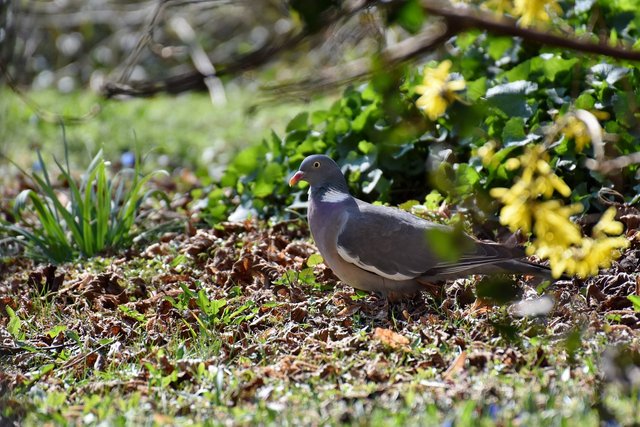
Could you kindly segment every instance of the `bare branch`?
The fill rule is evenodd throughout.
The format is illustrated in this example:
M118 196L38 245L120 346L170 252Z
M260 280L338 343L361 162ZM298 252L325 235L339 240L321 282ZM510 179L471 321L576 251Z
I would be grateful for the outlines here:
M380 58L391 66L404 62L415 60L422 55L437 48L453 36L471 30L481 30L495 35L521 38L524 43L558 47L586 53L604 55L613 58L635 61L640 61L640 51L617 46L612 46L606 41L598 43L564 34L556 34L533 28L520 27L514 19L501 17L466 6L453 6L449 3L430 0L422 0L422 8L431 15L442 18L443 22L431 22L421 34L403 41L380 52ZM370 58L359 58L347 64L324 69L312 78L288 82L267 88L273 92L300 91L307 84L306 91L334 87L362 79L371 73L372 62ZM104 88L106 98L120 95L141 96L151 96L160 91L178 93L190 90L202 90L208 88L203 82L208 76L197 70L180 75L171 77L163 81L144 83L129 87L122 78L118 83L107 83ZM259 67L277 58L284 52L296 48L312 34L304 31L279 41L273 41L265 47L249 54L217 66L217 76L228 75ZM334 14L321 25L317 33L365 8L374 6L388 8L400 7L404 1L388 1L364 0L355 3L354 7L346 14ZM141 40L139 47L148 42L152 26L151 22Z
M605 55L613 58L640 61L640 51L612 46L606 41L599 43L593 43L587 40L564 35L559 35L535 29L518 26L515 20L502 17L498 18L493 14L476 10L466 6L459 6L455 7L449 6L444 7L436 2L428 0L422 0L422 6L429 14L440 16L445 19L452 32L459 33L471 29L476 29L486 31L498 35L522 38L526 42L564 48L587 53Z
M370 58L360 58L343 65L332 67L320 71L317 77L310 79L288 82L264 88L270 92L283 92L290 95L294 92L305 92L322 90L358 81L372 73L374 61ZM392 67L416 58L421 54L432 50L442 44L452 36L447 27L441 24L435 24L426 31L383 50L380 55L383 63Z

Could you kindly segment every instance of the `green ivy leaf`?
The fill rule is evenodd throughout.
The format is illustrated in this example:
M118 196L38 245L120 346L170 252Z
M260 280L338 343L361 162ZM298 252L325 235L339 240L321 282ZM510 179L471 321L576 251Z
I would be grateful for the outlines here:
M309 115L306 111L298 114L287 124L286 131L287 133L295 131L306 131L309 129L308 122Z
M417 33L422 27L425 17L424 11L418 0L410 0L405 2L405 4L400 7L392 19L409 32L413 34Z
M487 52L492 59L496 60L501 59L508 49L512 48L513 44L513 39L506 37L495 37L491 38Z
M469 101L474 102L485 95L487 88L487 77L482 77L476 80L467 82L467 89L466 94Z
M460 195L464 195L473 194L475 185L479 182L480 176L476 170L471 166L465 163L460 163L455 165L456 177L456 183L455 190L456 194Z
M496 86L487 90L486 97L490 105L494 106L503 112L508 117L522 117L528 119L533 115L534 110L532 106L528 104L527 96L536 91L538 87L537 83L521 80Z
M398 208L399 208L405 211L410 212L414 206L420 205L420 202L416 200L409 200L399 205Z
M263 198L268 196L273 193L277 184L284 181L284 176L282 166L274 162L266 164L258 173L253 191L254 197Z
M578 61L577 58L564 59L558 55L548 54L542 54L539 58L535 58L536 65L539 64L546 78L551 81L555 81L556 77L558 74L567 72L573 68Z
M438 209L443 201L444 201L444 197L436 190L432 190L425 198L425 205L427 209L433 211Z
M524 128L524 119L520 117L513 117L506 122L503 130L502 137L503 143L508 146L509 143L518 142L524 140L526 135Z

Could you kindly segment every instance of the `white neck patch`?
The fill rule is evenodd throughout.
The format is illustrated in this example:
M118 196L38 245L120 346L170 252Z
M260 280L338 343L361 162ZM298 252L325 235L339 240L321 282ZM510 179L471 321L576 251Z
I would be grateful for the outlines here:
M320 201L324 203L339 203L345 201L350 197L347 193L338 191L334 189L329 189L321 195Z

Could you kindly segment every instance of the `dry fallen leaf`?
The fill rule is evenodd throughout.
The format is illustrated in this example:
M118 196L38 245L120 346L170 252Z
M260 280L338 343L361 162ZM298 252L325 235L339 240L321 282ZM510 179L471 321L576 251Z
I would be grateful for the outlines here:
M463 370L466 362L467 356L465 351L462 351L455 359L443 375L443 378L448 380L453 378L457 374Z
M392 330L380 328L379 327L374 330L373 338L390 347L394 349L407 349L410 342L410 340L404 336L393 331Z

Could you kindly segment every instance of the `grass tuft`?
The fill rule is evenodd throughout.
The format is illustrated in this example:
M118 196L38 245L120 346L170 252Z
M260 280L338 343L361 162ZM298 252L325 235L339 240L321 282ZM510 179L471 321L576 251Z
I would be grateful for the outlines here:
M15 225L2 220L0 228L14 237L16 242L24 245L29 257L54 263L61 263L81 257L91 257L97 254L127 246L132 243L132 235L141 205L145 200L155 197L168 201L166 194L159 190L147 190L147 184L154 175L167 173L161 170L143 176L140 170L140 164L137 158L134 168L125 168L110 176L110 163L103 158L102 149L97 153L79 180L74 178L69 167L68 150L65 149L65 165L52 157L60 173L60 178L69 188L58 189L54 183L41 153L37 152L41 173L29 173L16 165L33 183L34 188L26 189L19 193L14 202L14 214L17 220ZM63 136L65 147L67 143Z

